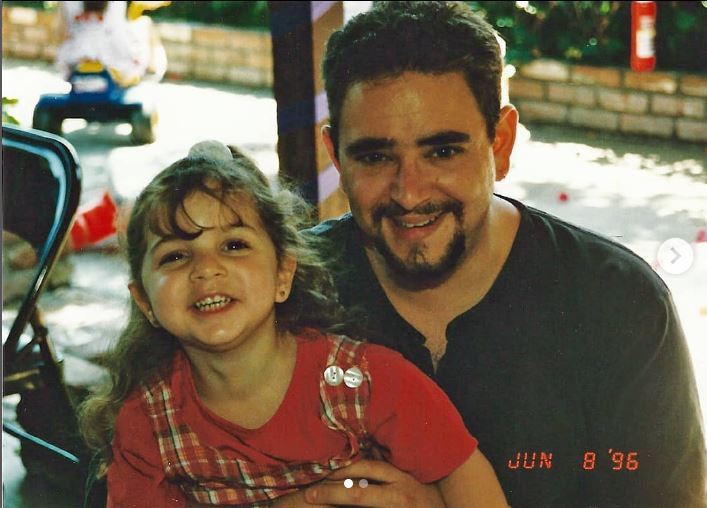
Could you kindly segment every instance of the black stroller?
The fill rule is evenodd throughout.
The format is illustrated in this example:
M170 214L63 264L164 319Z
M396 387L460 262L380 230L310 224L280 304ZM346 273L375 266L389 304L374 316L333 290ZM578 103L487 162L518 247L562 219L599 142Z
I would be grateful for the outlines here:
M74 148L61 138L48 134L4 124L2 128L2 148L3 230L21 238L32 246L37 256L36 271L26 293L23 297L9 331L3 330L3 397L19 394L15 421L3 419L3 431L18 438L21 443L21 457L28 473L41 475L74 492L83 492L91 457L78 433L74 399L64 384L61 360L54 349L37 303L45 288L67 238L79 201L81 186L81 175Z

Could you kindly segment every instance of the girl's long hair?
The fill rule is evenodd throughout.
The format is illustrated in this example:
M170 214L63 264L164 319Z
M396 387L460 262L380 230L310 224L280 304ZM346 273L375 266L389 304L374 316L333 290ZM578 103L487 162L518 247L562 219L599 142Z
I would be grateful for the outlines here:
M319 241L311 235L305 236L299 231L312 223L311 210L301 198L286 190L275 191L253 162L233 147L229 147L232 157L227 160L198 157L187 157L176 162L164 170L144 189L135 202L128 225L125 244L131 280L142 290L141 269L147 246L146 239L148 230L159 235L173 234L185 238L194 238L194 234L183 230L177 223L177 215L185 216L184 201L195 192L202 192L220 200L225 206L243 199L255 208L274 246L279 262L287 255L294 256L298 262L290 295L286 302L275 304L275 314L278 331L297 333L309 328L335 332L340 331L343 320L331 277L317 254L318 248L312 242ZM79 407L80 426L88 446L101 452L106 464L110 460L112 433L116 417L126 397L158 375L167 375L179 343L169 332L151 325L135 303L131 300L128 323L113 349L107 353L104 362L110 378Z

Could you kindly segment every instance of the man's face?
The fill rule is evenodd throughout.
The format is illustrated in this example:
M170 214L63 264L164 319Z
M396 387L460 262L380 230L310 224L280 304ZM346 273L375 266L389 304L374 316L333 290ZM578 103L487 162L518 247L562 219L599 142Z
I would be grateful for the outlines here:
M477 244L484 229L495 180L494 150L487 137L485 123L474 96L461 73L434 75L407 71L398 77L354 84L345 95L340 118L338 159L334 156L331 141L325 131L325 142L341 174L342 186L348 197L353 215L369 242L382 257L393 275L402 282L425 285L433 284L449 275Z

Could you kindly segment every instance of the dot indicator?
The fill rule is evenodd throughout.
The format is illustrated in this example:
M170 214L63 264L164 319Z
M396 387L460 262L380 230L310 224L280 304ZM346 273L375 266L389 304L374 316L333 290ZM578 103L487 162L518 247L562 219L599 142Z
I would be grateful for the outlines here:
M568 193L562 192L558 194L558 197L559 201L564 203L568 201L569 199Z
M359 482L359 487L362 488L366 488L368 485L368 480L366 479L360 479Z
M352 479L346 479L344 482L344 484L345 488L349 489L352 488L354 483Z

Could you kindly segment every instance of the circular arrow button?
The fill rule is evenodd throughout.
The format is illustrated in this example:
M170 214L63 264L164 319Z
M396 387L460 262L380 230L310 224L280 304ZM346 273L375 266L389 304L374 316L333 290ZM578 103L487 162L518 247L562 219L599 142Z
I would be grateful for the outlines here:
M662 243L658 249L657 258L658 264L663 271L672 275L679 275L685 273L692 266L694 259L694 253L690 244L686 241L680 238L671 238Z

